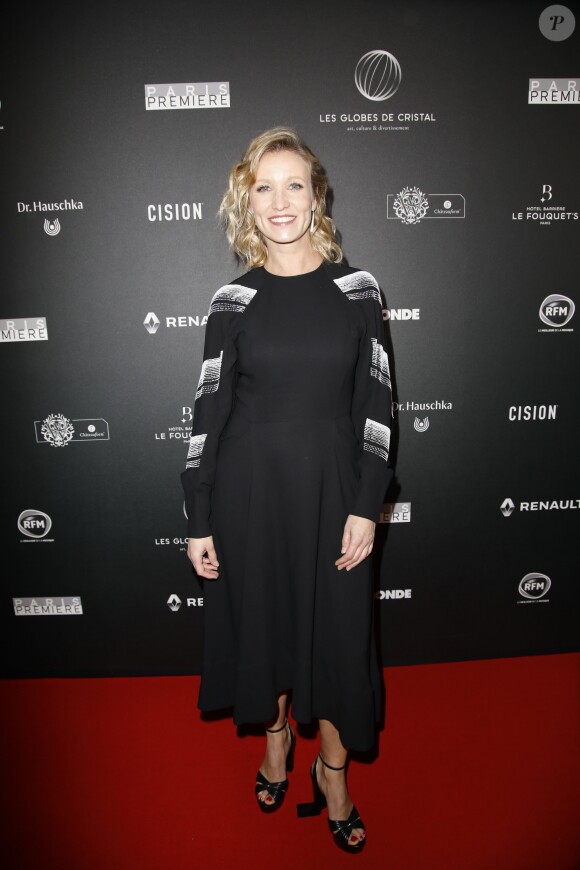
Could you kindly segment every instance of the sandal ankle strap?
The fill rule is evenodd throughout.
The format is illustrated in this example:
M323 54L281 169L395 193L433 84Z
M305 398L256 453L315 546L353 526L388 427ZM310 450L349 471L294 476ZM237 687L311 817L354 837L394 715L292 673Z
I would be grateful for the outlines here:
M345 769L346 768L346 764L341 767L336 767L332 766L326 762L320 753L319 754L318 758L319 757L322 762L324 766L335 771L340 771Z
M281 727L277 729L264 729L269 733L276 733L282 731L288 724L288 720L286 717L285 721Z

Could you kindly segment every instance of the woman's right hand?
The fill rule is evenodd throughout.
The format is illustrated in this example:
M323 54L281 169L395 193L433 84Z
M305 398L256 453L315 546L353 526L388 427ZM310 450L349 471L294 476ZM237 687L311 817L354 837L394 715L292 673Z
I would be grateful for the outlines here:
M202 538L188 538L188 547L187 554L197 574L201 577L211 580L217 579L219 575L217 570L219 563L213 542L213 537L209 536Z

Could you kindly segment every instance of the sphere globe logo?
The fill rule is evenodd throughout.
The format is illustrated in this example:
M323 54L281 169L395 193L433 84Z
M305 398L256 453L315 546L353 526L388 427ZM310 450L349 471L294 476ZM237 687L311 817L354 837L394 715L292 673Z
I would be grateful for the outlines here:
M374 50L368 52L361 57L356 66L354 77L357 88L364 97L373 101L384 101L393 96L400 86L402 75L401 68L395 57L387 51L381 50Z

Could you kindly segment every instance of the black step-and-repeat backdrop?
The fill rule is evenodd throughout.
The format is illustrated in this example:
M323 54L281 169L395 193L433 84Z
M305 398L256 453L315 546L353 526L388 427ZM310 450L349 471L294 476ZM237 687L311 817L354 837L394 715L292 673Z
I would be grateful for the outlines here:
M230 168L256 133L278 124L294 125L323 160L332 186L332 210L349 264L372 272L383 290L395 388L395 483L387 494L375 548L377 609L386 666L573 651L577 648L579 472L578 334L580 51L575 7L512 3L359 0L355 5L326 2L198 4L166 0L161 2L70 4L14 9L7 29L0 109L4 259L0 311L3 424L2 525L2 673L14 677L195 674L199 668L204 592L187 559L181 483L209 304L216 289L241 274L215 218Z

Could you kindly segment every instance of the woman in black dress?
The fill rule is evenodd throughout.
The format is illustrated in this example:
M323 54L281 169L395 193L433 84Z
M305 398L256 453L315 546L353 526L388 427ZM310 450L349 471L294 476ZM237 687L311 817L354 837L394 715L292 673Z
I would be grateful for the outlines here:
M233 707L234 723L265 723L267 748L255 782L258 805L265 813L279 809L286 793L296 737L286 715L291 701L293 718L302 724L318 719L321 749L311 769L314 802L298 808L299 815L319 814L325 806L335 842L348 852L361 851L367 833L347 790L345 771L349 749L365 751L374 746L381 705L380 671L374 642L371 556L376 524L393 471L388 460L391 425L391 387L379 287L370 273L344 265L333 222L326 212L327 179L318 159L292 129L276 127L257 136L232 170L220 210L231 246L248 271L214 293L210 306L186 467L182 475L188 520L188 555L204 585L204 645L199 707L203 712Z

